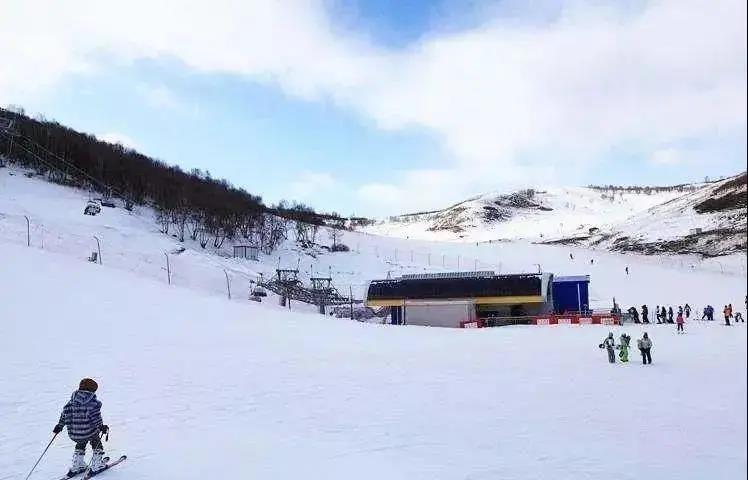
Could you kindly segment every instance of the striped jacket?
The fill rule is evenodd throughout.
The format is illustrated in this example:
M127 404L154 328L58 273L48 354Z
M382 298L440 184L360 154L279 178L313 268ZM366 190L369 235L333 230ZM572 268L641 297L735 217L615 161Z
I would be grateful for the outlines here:
M103 423L101 415L101 409L102 403L96 399L95 393L81 390L78 390L73 393L69 402L64 406L58 424L67 426L69 438L74 441L80 441L89 438L94 435Z

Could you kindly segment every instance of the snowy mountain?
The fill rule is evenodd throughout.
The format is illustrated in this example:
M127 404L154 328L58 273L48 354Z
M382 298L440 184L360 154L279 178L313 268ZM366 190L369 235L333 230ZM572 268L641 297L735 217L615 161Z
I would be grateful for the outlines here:
M540 242L576 243L646 253L668 252L719 255L738 251L745 243L746 221L746 175L742 174L717 182L661 187L594 187L527 189L506 194L494 193L478 196L441 210L396 216L366 228L367 232L404 238L477 241L514 240L521 239ZM679 248L674 244L662 244L660 248L643 246L647 243L684 240L690 248ZM694 228L701 228L705 233L696 242L686 238ZM721 235L723 239L716 243L708 241L711 235Z
M439 242L343 232L349 252L330 252L330 232L322 229L313 248L302 248L291 235L277 249L254 260L231 257L231 240L217 248L161 232L157 212L146 206L102 208L96 216L84 215L90 193L50 182L33 171L11 165L0 169L0 361L5 382L0 390L0 479L23 478L48 442L61 407L82 377L97 378L104 419L113 431L105 448L110 455L128 454L127 462L106 473L107 478L137 480L157 478L396 479L419 480L552 478L562 480L608 477L613 464L620 479L696 480L706 478L743 478L746 473L746 410L746 358L745 324L729 328L689 319L686 335L676 335L671 325L613 327L616 337L625 331L636 340L646 330L653 339L653 366L643 367L634 353L630 364L609 365L598 345L609 329L597 326L526 326L462 330L356 322L317 314L315 306L298 302L282 308L271 292L261 303L249 301L254 279L273 275L276 268L298 268L301 281L329 273L338 289L360 298L369 280L408 273L490 269L500 272L542 271L591 275L590 307L608 309L614 296L622 306L690 303L696 313L704 306L731 303L743 311L746 266L743 254L706 260L687 254L674 259L595 250L583 245L548 245L519 240L493 243ZM538 200L503 199L503 209L543 215L566 208L569 222L585 202L569 205L536 192ZM62 434L53 443L32 478L58 478L67 468L73 444ZM725 185L724 196L703 198L696 205L702 209L729 203L734 191ZM101 244L100 264L86 260ZM625 196L630 204L648 197ZM597 218L596 208L588 207L588 218Z
M184 241L185 252L172 254L173 279L169 286L161 257L179 244L161 232L148 210L103 209L95 218L81 214L85 193L0 169L0 362L5 380L0 391L0 478L23 478L48 441L62 406L82 376L97 378L104 420L112 430L104 449L112 456L128 454L128 461L105 475L113 480L223 478L418 480L552 478L562 480L609 477L612 464L619 479L699 480L705 478L744 478L746 468L746 392L746 330L744 324L729 329L710 322L688 321L685 335L676 335L672 325L614 327L615 336L626 332L636 340L646 329L653 340L653 366L643 367L634 352L630 364L609 365L598 345L608 330L598 326L527 326L461 330L361 323L321 316L295 303L290 311L269 302L249 302L239 273L295 263L298 255L290 246L257 262L233 259ZM360 251L301 258L321 268L330 261L336 278L378 278L384 269L423 271L430 259L466 262L500 260L505 270L522 271L536 263L556 273L591 273L592 298L602 307L615 295L623 305L691 303L697 312L704 305L732 302L742 311L744 271L736 275L653 261L653 257L625 255L573 247L515 242L481 244L422 242L351 233L347 240ZM55 440L32 478L58 478L67 468L73 446L64 433ZM102 240L103 265L84 260L94 246L93 234ZM224 292L223 268L230 273L235 291L230 301ZM24 214L31 219L29 248Z

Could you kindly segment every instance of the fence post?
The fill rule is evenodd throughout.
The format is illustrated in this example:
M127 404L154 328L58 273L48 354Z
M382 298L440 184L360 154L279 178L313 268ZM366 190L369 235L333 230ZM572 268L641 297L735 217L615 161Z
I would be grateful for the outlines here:
M168 253L165 252L164 254L166 258L166 264L167 276L167 280L169 285L171 284L170 279L170 264L169 260Z
M228 274L226 270L224 268L223 270L224 274L225 274L227 285L227 291L229 301L231 299L230 282Z
M102 259L100 245L100 241L97 236L94 235L93 238L96 240L97 244L98 258L98 262L101 266L103 264Z
M352 287L353 286L349 285L349 291L350 311L350 317L352 321L354 318L353 298L352 297Z
M27 223L27 246L30 247L30 221L28 216L24 215L24 217Z

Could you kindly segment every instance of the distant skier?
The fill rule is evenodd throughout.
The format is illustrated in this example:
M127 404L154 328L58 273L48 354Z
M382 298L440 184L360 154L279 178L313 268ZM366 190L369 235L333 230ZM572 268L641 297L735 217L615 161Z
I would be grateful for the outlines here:
M726 305L724 306L723 312L726 326L730 326L730 318L732 317L732 313L731 308Z
M590 264L593 265L594 263L594 259L590 259Z
M629 275L629 268L627 265L625 268L626 275Z
M571 253L569 254L570 260L574 260L574 258L573 253Z
M628 313L631 318L634 322L635 323L639 324L640 323L639 314L636 308L632 306L628 309Z
M679 312L676 318L677 328L677 333L684 333L684 315L682 311L679 311Z
M622 333L620 337L619 354L620 361L625 363L628 362L628 352L630 344L631 337L625 333Z
M671 305L669 308L668 306L668 323L672 324L673 322L674 311L673 310Z
M661 309L660 314L662 323L666 323L667 321L667 314L665 306L662 306Z
M648 313L648 308L646 305L642 305L641 308L642 323L648 324L650 323L648 317L649 311Z
M679 306L678 309L678 315L683 315L684 311L683 307L681 306Z
M93 379L85 378L80 381L79 388L72 394L71 398L63 408L58 424L54 427L53 432L58 435L67 425L69 438L76 443L71 467L68 474L70 476L85 471L87 466L84 460L86 446L89 442L93 450L93 455L89 469L94 473L105 468L104 452L99 433L108 433L108 426L104 424L101 415L101 408L102 404L96 397L97 384Z
M614 337L611 331L608 336L599 346L600 349L605 348L607 351L609 363L615 363L615 352L614 354L615 342Z
M652 342L645 331L642 338L637 341L637 345L641 353L644 365L652 363L651 354Z
M710 305L708 305L708 311L709 315L708 316L708 320L713 321L714 321L714 307Z
M735 315L735 323L736 323L740 322L745 323L743 316L741 312L737 312Z
M691 310L691 308L689 304L686 304L684 308L686 319L690 318Z
M656 323L660 324L661 323L660 318L660 312L659 305L657 305L655 310L656 322Z

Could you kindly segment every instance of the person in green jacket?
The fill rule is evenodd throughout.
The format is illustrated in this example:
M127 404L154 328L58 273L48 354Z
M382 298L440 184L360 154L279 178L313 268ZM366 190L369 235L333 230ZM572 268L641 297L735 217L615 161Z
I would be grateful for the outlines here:
M631 338L630 336L623 332L620 337L619 352L619 357L622 363L628 362L628 354Z

